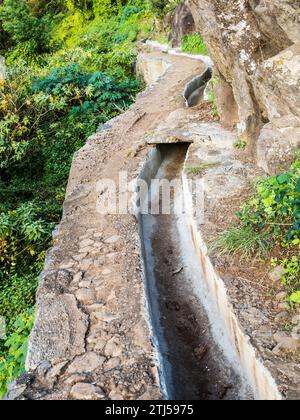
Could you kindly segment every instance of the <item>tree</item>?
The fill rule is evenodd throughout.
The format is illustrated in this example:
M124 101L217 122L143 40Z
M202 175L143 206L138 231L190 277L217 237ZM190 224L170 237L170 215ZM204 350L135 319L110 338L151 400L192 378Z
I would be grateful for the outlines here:
M67 10L67 5L65 0L27 0L27 3L31 11L31 12L34 16L41 17L47 14L54 16L62 12L66 12Z
M23 58L28 57L32 58L48 51L51 27L49 18L45 15L40 18L32 14L28 2L25 0L4 0L0 8L0 24L2 25L3 29L9 36L12 43L17 49L15 55L18 55Z
M6 49L10 47L9 38L8 34L4 31L1 20L0 22L0 52L4 52ZM0 0L0 8L1 6L4 0Z

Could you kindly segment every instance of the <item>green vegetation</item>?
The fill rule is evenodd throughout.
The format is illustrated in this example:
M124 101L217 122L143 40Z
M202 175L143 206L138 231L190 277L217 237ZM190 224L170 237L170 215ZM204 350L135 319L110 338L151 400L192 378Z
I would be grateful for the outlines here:
M128 108L143 85L136 79L133 65L136 58L135 41L150 35L153 28L153 15L146 2L139 0L0 0L0 54L5 56L7 64L7 79L0 83L0 316L4 316L7 324L7 341L0 340L0 395L4 394L7 384L23 370L27 339L32 323L37 279L42 268L46 249L51 245L51 232L60 219L67 180L73 155L96 130L98 126ZM166 2L166 7L171 7L171 2Z
M196 165L192 166L187 166L186 171L188 175L202 176L203 175L207 172L206 171L214 167L219 164L216 162L214 163L203 163Z
M219 255L238 255L241 259L249 259L255 255L261 256L270 246L270 242L269 235L265 232L262 233L255 230L250 226L244 226L242 227L234 227L230 229L223 232L210 248L211 252L215 252L217 251Z
M235 141L233 145L235 149L244 151L247 147L247 141L243 139L239 139Z
M192 33L194 34L189 34L184 37L182 41L182 51L188 53L195 54L208 55L208 51L207 47L204 42L199 33Z
M23 373L27 352L29 334L33 326L34 318L34 313L33 309L28 309L27 311L19 315L13 325L13 331L4 343L5 355L0 362L0 395L1 397L6 393L7 387L12 381Z
M214 71L213 76L209 82L208 82L206 90L207 90L208 94L208 99L209 101L212 105L212 112L214 117L220 117L218 109L216 93L216 91L220 83L220 78Z
M288 258L284 258L281 262L276 258L272 258L272 265L280 263L283 269L282 284L287 287L291 291L290 298L290 302L300 304L300 290L300 253L293 255Z
M175 9L180 4L181 0L149 0L150 10L154 13L159 17L163 17L169 12Z
M283 269L282 283L288 291L290 303L300 303L300 161L296 159L289 172L280 174L279 176L260 179L256 184L253 198L243 205L238 215L240 220L240 226L231 229L222 233L212 246L213 251L230 254L240 254L241 258L253 256L259 254L261 257L268 248L273 256L270 264L274 266L280 265Z

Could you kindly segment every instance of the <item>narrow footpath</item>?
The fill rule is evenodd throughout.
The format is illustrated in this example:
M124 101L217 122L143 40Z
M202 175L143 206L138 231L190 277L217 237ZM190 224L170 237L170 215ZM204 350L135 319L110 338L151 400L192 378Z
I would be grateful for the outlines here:
M136 178L150 148L147 144L147 138L173 112L185 106L182 94L186 82L203 71L206 66L197 60L146 51L140 58L141 65L147 61L156 67L158 77L160 67L168 68L165 73L154 85L138 96L135 104L128 111L109 123L87 141L86 145L75 155L70 175L62 220L54 235L54 246L48 253L37 297L37 316L30 342L27 366L30 375L24 375L7 398L52 399L158 399L162 397L147 318L140 261L138 226L136 218L132 215L103 216L97 212L97 202L99 195L96 184L102 179L109 178L118 184L120 171L127 171L129 181ZM185 110L196 118L197 110Z

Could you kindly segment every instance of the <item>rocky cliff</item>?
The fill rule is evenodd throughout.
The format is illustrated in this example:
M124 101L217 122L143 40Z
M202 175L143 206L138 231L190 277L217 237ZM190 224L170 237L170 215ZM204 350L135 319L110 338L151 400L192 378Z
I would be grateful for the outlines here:
M186 35L195 31L195 23L187 0L183 1L185 2L180 3L176 9L168 14L165 19L165 23L166 27L171 27L171 31L169 35L169 40L174 48L180 45L182 38Z
M189 0L188 4L194 18L196 29L200 31L207 44L221 80L217 99L222 122L228 126L237 125L240 135L249 141L249 149L257 158L258 163L263 169L272 174L282 169L292 157L293 149L300 145L300 55L300 0Z

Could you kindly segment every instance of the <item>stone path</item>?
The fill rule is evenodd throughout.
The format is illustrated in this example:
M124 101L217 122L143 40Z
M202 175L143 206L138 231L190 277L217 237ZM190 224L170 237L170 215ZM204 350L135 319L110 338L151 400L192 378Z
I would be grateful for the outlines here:
M165 69L165 74L150 88L140 95L130 110L106 125L104 129L90 138L82 149L75 155L70 175L62 221L54 235L54 244L47 256L45 269L42 275L37 298L37 314L35 326L31 336L27 365L28 374L21 378L8 395L8 399L85 399L89 400L108 399L161 399L158 376L145 307L142 275L140 267L140 253L137 221L133 215L101 216L96 209L98 195L97 182L102 179L109 178L118 182L119 171L127 171L129 180L136 178L149 149L146 143L147 138L174 110L185 107L182 93L186 80L200 73L204 67L199 61L180 57L172 57L159 52L147 52L140 55L139 66L141 72L149 74L154 63L157 75Z

